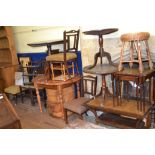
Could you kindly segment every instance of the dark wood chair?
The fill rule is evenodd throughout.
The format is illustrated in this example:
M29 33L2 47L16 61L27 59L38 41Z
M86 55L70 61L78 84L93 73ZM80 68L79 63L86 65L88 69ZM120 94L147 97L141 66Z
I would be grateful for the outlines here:
M45 60L39 60L41 61L33 62L32 62L28 65L24 67L23 67L22 71L23 69L23 82L24 80L23 84L24 83L22 87L23 88L27 89L28 90L28 94L30 97L32 106L33 105L35 105L36 95L36 90L34 86L33 79L34 78L37 76L42 75L44 75L44 68ZM45 91L42 87L42 89L40 89L40 93L43 95L41 95L45 102ZM46 103L45 104L46 106Z
M77 56L76 52L78 51L79 35L80 30L72 30L70 31L64 31L63 35L64 41L64 47L63 52L61 52L47 56L46 59L50 64L50 65L52 76L53 81L55 79L55 75L54 71L57 70L61 71L61 73L63 76L63 80L68 80L66 79L71 78L71 76L75 76L75 67L77 75L79 73L78 69L77 60ZM66 75L68 75L68 78L67 77ZM76 68L75 66L73 65L76 65Z
M93 97L94 99L96 95L97 81L97 76L94 77L90 75L86 75L88 76L83 76L83 86L82 90L83 94L81 97L76 98L69 102L64 103L64 116L66 124L68 124L68 116L67 112L69 111L80 116L81 119L83 119L83 116L81 116L89 110L87 106L86 107L86 103L93 99ZM89 97L84 95L90 95Z

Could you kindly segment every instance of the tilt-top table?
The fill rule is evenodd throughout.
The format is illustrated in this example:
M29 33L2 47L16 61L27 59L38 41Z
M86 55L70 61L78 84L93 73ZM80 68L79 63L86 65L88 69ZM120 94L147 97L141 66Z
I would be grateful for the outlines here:
M96 35L100 38L98 39L99 45L99 52L95 54L94 59L94 63L91 67L91 68L95 67L97 63L98 57L100 57L100 62L102 66L102 57L107 57L107 58L109 62L109 64L114 65L114 64L111 59L111 56L108 52L104 51L103 44L103 35L107 35L115 32L119 30L116 28L108 28L110 29L95 30L85 31L84 34L89 35Z
M32 47L38 47L47 46L47 53L49 56L52 52L52 50L51 46L53 45L57 45L65 43L64 42L64 40L56 40L52 41L45 41L33 43L29 43L28 45Z

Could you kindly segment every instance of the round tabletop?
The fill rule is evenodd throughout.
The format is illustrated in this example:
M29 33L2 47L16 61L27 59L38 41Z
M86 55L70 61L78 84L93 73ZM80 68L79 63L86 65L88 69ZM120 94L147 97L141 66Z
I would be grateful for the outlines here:
M84 34L89 35L105 35L116 32L117 30L118 32L118 28L107 28L109 29L96 30L92 30L83 32Z
M108 64L97 64L95 67L91 68L93 66L90 65L83 68L83 71L86 73L95 74L102 75L106 75L111 74L117 71L118 71L118 67Z

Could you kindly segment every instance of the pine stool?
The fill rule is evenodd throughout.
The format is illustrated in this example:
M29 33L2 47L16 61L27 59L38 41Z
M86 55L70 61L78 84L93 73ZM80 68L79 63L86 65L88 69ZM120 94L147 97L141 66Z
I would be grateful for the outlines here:
M120 39L121 39L122 43L123 43L122 46L120 57L120 61L118 69L119 71L123 70L123 63L129 63L130 68L134 67L133 66L133 63L138 63L139 65L139 72L140 74L143 73L144 69L143 65L143 61L148 62L148 65L150 69L153 69L153 64L151 60L151 56L150 51L148 44L148 40L150 36L151 35L147 32L141 32L137 33L133 33L123 34ZM127 50L129 50L130 54L130 60L126 61L124 59L124 52ZM146 58L144 61L142 58L142 52L143 50L146 51ZM135 51L137 54L137 58L139 59L134 59L134 55ZM129 47L128 49L125 49L125 44L128 43Z

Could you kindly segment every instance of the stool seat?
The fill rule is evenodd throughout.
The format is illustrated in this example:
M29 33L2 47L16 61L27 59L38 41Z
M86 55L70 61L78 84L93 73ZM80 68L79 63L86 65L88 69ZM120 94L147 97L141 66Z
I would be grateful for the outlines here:
M79 113L77 114L81 115L88 110L88 107L84 106L86 103L90 101L90 99L82 97L78 97L80 98L73 99L72 101L64 103L64 108L69 110L70 111L74 112L75 113Z
M150 34L147 32L138 32L136 33L129 33L121 35L120 40L121 38L122 44L122 46L120 56L120 62L118 67L118 71L124 70L123 69L123 64L125 63L129 63L129 67L132 68L134 63L138 63L139 67L139 73L142 74L144 70L143 61L148 62L148 65L149 69L153 69L153 64L151 59L151 55L148 43L148 38L149 40ZM125 60L125 56L124 53L125 51L129 51L129 56L127 55L128 56L130 60ZM145 60L143 60L142 56L145 51L146 53ZM126 49L125 48L126 42L128 45L128 50ZM135 53L137 55L137 59L133 57Z
M121 41L125 42L123 41L130 41L128 42L133 41L139 41L148 40L150 36L151 35L147 32L140 32L136 33L131 33L123 34L121 37Z

